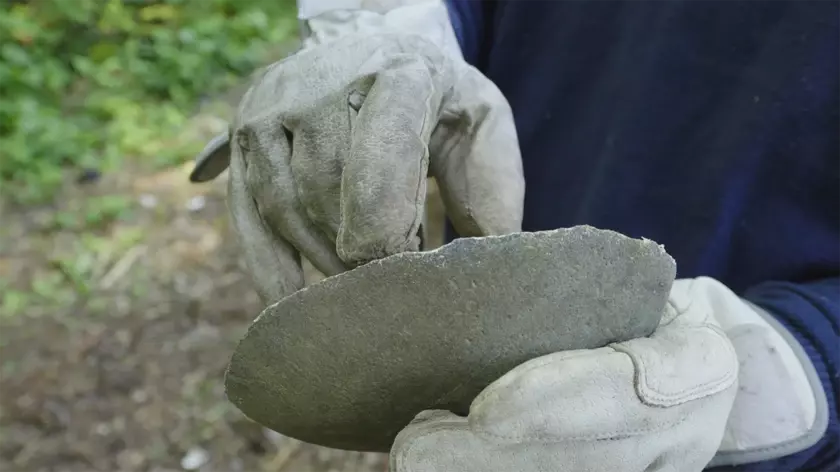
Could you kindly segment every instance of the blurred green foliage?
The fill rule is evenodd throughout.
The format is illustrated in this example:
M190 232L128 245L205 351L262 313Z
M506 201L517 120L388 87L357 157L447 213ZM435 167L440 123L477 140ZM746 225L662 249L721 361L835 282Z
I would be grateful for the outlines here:
M201 97L217 93L264 63L267 53L296 33L294 0L18 0L4 2L0 9L0 197L10 197L23 202L47 201L62 181L67 167L108 169L128 157L163 164L195 152L167 142L183 123Z

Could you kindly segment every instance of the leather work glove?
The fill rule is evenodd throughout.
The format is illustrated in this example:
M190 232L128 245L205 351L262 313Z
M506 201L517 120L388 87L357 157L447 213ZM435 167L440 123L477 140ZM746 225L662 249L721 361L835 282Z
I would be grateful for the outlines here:
M418 230L423 219L427 176L435 176L449 218L458 232L466 237L499 234L520 231L524 197L524 181L517 137L509 105L495 85L462 59L444 5L438 1L425 1L387 11L331 10L308 19L307 26L312 32L300 52L269 67L244 95L228 135L215 138L200 156L192 181L205 181L216 176L229 165L228 203L236 231L240 237L248 268L265 303L273 302L303 287L301 254L327 276L394 253L419 250Z
M712 278L676 280L660 325L653 335L596 349L559 352L524 363L488 386L472 403L468 417L460 417L445 411L424 411L397 436L390 455L391 472L605 472L688 472L701 470L709 464L736 464L778 457L812 446L826 430L818 410L826 411L825 397L810 363L798 344L790 344L757 307L749 305ZM765 356L769 350L778 355Z

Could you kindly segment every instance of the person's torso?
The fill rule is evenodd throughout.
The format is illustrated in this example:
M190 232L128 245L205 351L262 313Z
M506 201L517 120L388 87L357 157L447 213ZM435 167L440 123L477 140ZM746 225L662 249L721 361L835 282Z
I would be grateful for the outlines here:
M471 61L501 88L513 108L522 152L526 181L524 230L531 231L587 224L661 242L678 263L678 277L713 276L738 291L765 280L801 281L838 275L840 261L840 120L838 116L838 3L819 1L764 2L676 1L648 2L602 1L510 1L493 3L485 13L485 40Z

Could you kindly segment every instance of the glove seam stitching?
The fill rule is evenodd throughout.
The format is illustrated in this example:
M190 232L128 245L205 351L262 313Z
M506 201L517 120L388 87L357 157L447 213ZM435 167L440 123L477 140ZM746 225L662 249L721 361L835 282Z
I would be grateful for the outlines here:
M737 369L728 368L725 373L715 380L704 383L698 386L683 390L676 394L667 394L654 387L649 383L644 361L630 354L630 350L621 344L610 346L615 350L628 356L634 364L638 364L636 371L639 387L637 391L638 396L642 403L654 406L667 407L674 406L705 397L721 391L728 387L732 380L737 377ZM727 337L716 326L705 324L700 326L707 328L723 341L727 349L733 358L738 358Z

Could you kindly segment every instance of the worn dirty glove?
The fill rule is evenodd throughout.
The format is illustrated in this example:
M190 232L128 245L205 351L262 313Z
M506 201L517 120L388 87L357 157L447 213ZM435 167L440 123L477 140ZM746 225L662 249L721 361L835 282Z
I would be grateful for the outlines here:
M681 279L674 283L662 321L653 335L597 349L560 352L525 362L486 388L473 402L467 418L444 411L424 411L397 436L391 452L391 472L606 472L694 472L712 465L730 465L776 458L811 446L826 432L826 398L812 365L802 349L783 328L759 308L747 303L713 278Z
M461 58L444 6L438 1L418 2L383 13L353 10L334 10L318 14L306 23L314 30L300 52L269 67L243 98L230 129L229 205L236 231L240 235L246 261L265 302L275 301L303 286L300 255L305 256L320 271L329 276L374 259L419 248L418 229L423 218L427 175L435 176L451 222L462 236L479 236L520 231L524 188L519 148L510 107L495 85ZM203 167L210 173L193 180L208 180L223 169L228 153L225 137L204 152L217 164Z

